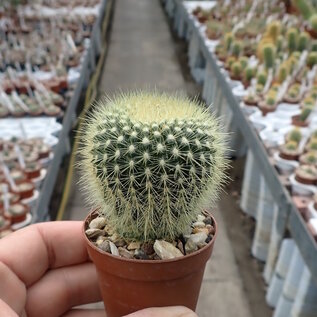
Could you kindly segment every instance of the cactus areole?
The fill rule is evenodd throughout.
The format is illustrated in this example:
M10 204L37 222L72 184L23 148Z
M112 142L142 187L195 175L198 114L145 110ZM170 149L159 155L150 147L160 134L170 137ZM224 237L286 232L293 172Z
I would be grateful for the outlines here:
M171 96L154 92L133 92L117 96L113 100L107 99L96 103L92 115L87 119L83 129L82 145L80 150L82 175L81 180L90 204L106 217L108 222L118 234L125 238L143 241L157 239L173 239L186 231L205 205L210 206L211 201L215 198L225 178L224 170L226 166L224 137L214 116L203 105L180 96Z

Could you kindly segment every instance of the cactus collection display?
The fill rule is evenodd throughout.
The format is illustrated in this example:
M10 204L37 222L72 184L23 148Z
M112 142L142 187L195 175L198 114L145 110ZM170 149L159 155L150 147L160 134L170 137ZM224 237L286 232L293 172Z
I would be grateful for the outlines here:
M89 201L100 213L106 217L110 224L119 235L125 238L142 241L164 238L172 239L185 232L206 204L211 202L216 196L225 178L224 171L226 164L224 157L224 135L220 132L218 123L211 113L199 103L180 96L170 96L158 93L135 92L119 96L112 100L106 99L97 103L94 112L87 120L80 153L83 157L81 168L83 175L81 180Z

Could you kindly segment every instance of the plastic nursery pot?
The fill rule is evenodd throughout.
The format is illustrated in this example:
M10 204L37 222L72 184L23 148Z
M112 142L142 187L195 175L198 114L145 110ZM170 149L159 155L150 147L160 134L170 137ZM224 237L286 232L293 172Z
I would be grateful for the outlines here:
M292 116L292 124L298 127L307 127L309 124L310 123L306 121L302 121L298 118L301 116L298 115L294 115L296 116Z
M266 105L264 102L260 102L258 105L259 108L262 112L263 116L266 116L268 113L273 112L276 110L277 105L271 106Z
M8 220L13 224L19 223L25 220L27 215L28 214L30 210L29 206L26 205L21 203L17 203L12 205L11 205L8 212L4 212L4 218Z
M19 194L21 200L32 197L34 192L35 187L33 183L29 181L25 181L18 184L17 185L17 191L13 190L13 192Z
M85 231L88 227L90 221L98 215L94 212L91 212L84 221L83 229L83 233L89 255L96 267L98 275L99 284L108 317L119 317L149 307L156 307L182 305L195 310L197 303L205 267L206 263L211 256L217 232L217 225L215 219L212 217L215 233L211 241L203 248L193 253L179 258L167 260L146 260L128 259L117 256L114 256L99 249L86 237Z

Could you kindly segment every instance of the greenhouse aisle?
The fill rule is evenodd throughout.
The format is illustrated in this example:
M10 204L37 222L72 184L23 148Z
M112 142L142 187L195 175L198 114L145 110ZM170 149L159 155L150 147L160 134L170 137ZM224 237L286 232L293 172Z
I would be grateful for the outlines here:
M175 50L175 45L172 38L167 21L159 1L137 0L117 0L116 3L108 54L105 63L99 89L99 95L106 93L110 96L120 90L151 88L155 87L159 90L172 92L177 91L188 93L188 83L184 80ZM208 317L212 316L223 317L251 317L250 307L233 253L233 248L229 240L222 215L215 209L214 214L218 222L220 230L215 246L212 258L207 265L197 310L200 317ZM76 174L67 210L67 214L65 218L70 219L82 220L88 211L84 206L83 199L76 184L78 178Z

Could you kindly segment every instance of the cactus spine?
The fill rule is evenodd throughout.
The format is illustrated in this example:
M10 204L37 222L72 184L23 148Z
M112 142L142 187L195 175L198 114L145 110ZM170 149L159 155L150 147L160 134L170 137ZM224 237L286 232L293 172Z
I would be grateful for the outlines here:
M98 208L118 234L126 238L144 241L159 238L167 239L176 237L187 229L206 203L214 199L225 178L224 171L227 163L224 157L224 135L220 132L217 120L201 105L184 97L153 93L135 92L119 96L113 100L105 100L96 104L94 113L86 120L80 153L82 157L81 165L82 175L81 179L88 198L94 208Z

